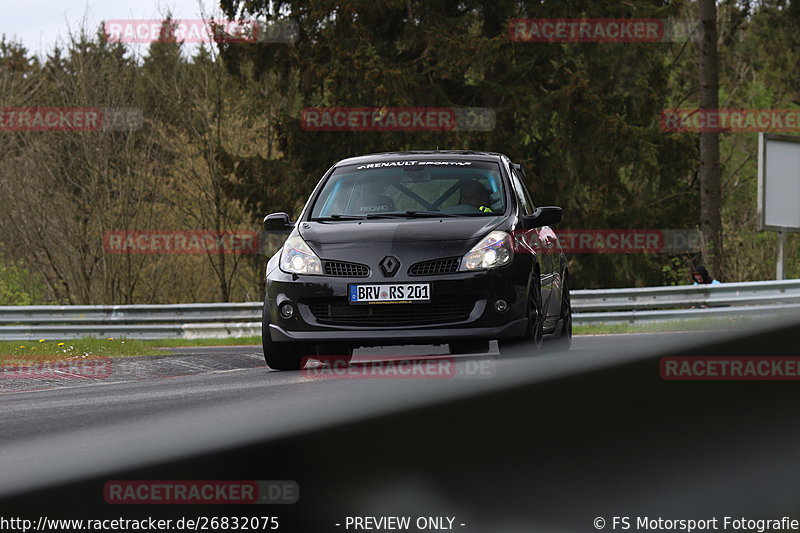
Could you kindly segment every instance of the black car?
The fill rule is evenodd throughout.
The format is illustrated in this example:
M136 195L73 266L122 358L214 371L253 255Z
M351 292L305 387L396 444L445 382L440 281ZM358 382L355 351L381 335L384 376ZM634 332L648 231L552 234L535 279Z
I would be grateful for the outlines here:
M308 357L329 356L338 361L349 361L354 347L399 344L449 344L451 353L487 352L492 338L499 341L501 354L511 346L540 349L544 334L557 338L568 349L572 334L567 262L554 232L548 226L561 222L563 212L557 207L535 207L521 177L522 168L501 154L469 151L390 152L351 158L336 163L322 178L294 224L286 213L274 213L264 218L266 231L290 233L281 250L268 261L263 320L263 345L266 362L272 369L300 369Z

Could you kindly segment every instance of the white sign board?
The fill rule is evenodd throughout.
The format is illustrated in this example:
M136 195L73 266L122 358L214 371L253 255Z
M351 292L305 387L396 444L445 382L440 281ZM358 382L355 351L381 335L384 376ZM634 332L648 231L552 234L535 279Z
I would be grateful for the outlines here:
M800 231L800 137L793 136L759 133L758 174L758 195L759 229L777 231Z

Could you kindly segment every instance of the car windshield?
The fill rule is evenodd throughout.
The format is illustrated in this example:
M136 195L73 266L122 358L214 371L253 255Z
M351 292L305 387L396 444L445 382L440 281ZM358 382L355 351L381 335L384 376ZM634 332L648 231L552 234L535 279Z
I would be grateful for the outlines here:
M390 218L407 219L430 216L496 216L505 212L505 195L498 163L482 161L413 161L401 160L348 165L336 168L325 184L311 209L311 220L351 220L355 218Z

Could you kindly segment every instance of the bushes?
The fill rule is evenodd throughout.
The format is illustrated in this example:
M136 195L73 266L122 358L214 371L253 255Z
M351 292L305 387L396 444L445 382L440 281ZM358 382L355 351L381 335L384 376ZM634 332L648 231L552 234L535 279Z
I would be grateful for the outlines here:
M25 269L16 264L7 262L0 255L0 305L33 305L46 303L43 301L44 285L40 277L30 273Z

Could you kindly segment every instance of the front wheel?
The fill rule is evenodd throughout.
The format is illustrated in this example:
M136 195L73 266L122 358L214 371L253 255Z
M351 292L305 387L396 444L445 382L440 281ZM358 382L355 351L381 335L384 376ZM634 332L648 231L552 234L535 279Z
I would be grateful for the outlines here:
M478 354L484 354L489 352L490 348L490 344L488 340L485 341L478 340L474 341L454 341L447 344L451 355Z
M351 361L353 354L353 350L352 346L344 345L333 343L324 343L316 346L317 359L321 362L330 366L339 368L346 367Z
M265 360L268 366L274 370L289 371L302 369L305 365L307 359L311 351L309 345L302 343L277 343L270 341L268 333L262 337L262 342Z
M532 289L528 299L528 309L527 314L528 322L525 334L521 337L516 338L500 339L498 342L501 355L511 352L527 355L531 353L536 353L541 349L543 340L543 329L544 321L541 304L541 292L537 282Z
M269 317L266 299L262 313L262 344L264 357L267 365L274 370L282 370L286 371L299 370L304 367L306 360L313 347L304 343L278 343L271 340L269 329Z
M558 336L554 339L554 343L558 349L566 351L571 348L573 332L571 300L567 277L565 278L562 287L560 321L560 331Z

